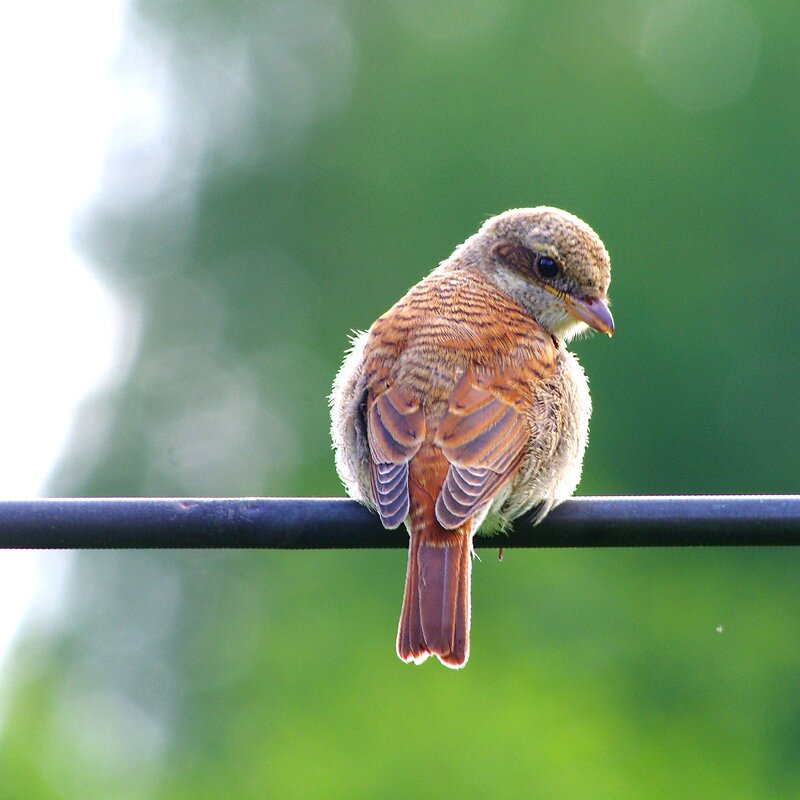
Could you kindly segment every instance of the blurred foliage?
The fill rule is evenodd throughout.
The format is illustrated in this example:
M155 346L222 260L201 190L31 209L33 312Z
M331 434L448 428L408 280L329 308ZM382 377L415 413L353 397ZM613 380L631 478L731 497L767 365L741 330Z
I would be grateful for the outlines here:
M54 495L339 495L329 449L326 395L352 328L364 328L490 215L510 207L547 204L569 208L598 229L612 254L615 338L592 337L575 345L591 379L595 411L581 494L797 491L800 373L794 332L800 291L797 154L800 5L786 0L765 4L727 0L572 2L304 2L141 3L133 9L120 64L157 85L166 108L158 136L110 155L104 191L79 225L81 248L141 319L135 364L124 387L87 402L51 489ZM0 798L25 798L407 797L417 793L538 798L792 798L800 796L799 553L717 549L683 551L509 552L500 564L489 550L475 566L472 659L464 672L402 665L392 651L405 569L403 552L86 553L77 557L61 630L29 633L17 648L0 737Z

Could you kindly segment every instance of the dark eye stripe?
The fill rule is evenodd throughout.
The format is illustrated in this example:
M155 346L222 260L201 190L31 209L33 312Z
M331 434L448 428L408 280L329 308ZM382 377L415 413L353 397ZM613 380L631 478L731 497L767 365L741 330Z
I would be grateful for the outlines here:
M524 273L534 272L543 280L549 280L555 278L561 271L560 265L554 258L539 254L521 244L509 242L501 242L493 248L492 254L510 267Z

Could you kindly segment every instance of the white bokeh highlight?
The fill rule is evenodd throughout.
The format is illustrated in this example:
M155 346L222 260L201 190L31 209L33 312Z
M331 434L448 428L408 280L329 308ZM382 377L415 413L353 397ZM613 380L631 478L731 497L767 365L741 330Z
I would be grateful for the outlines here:
M121 0L77 0L71 4L27 3L6 5L0 15L0 95L5 100L0 155L0 218L0 265L0 361L5 387L0 396L0 499L30 498L40 495L70 433L77 408L84 399L122 379L135 349L136 314L93 274L74 246L72 230L76 216L99 190L109 141L124 101L112 76L113 62L123 30L125 3ZM0 667L23 621L46 610L57 592L47 575L67 567L68 555L4 552L0 554Z

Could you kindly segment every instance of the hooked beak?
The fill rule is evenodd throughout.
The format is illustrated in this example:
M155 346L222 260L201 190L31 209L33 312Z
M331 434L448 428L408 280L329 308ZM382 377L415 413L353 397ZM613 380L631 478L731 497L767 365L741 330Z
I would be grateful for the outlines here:
M606 333L609 337L613 336L615 327L613 318L607 304L600 298L588 299L577 298L567 294L564 298L566 307L570 314L599 332Z

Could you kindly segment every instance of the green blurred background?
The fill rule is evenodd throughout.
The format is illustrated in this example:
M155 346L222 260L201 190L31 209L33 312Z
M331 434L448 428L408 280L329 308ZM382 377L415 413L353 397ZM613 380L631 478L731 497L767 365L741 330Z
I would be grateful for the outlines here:
M162 102L159 127L110 152L101 193L76 226L78 248L138 319L128 380L85 402L47 492L54 495L341 495L330 453L326 396L352 328L364 328L490 215L511 207L550 204L569 209L596 227L611 253L615 339L596 336L574 344L590 378L595 410L580 494L797 492L800 374L795 329L798 309L800 5L792 1L695 0L364 2L141 2L130 7L117 69L141 77ZM330 798L431 796L561 798L795 798L800 796L800 555L792 550L509 551L501 564L488 549L474 569L472 658L464 672L402 665L393 652L406 558L403 552L88 552L73 558L58 625L26 628L8 670L0 742L0 798Z

